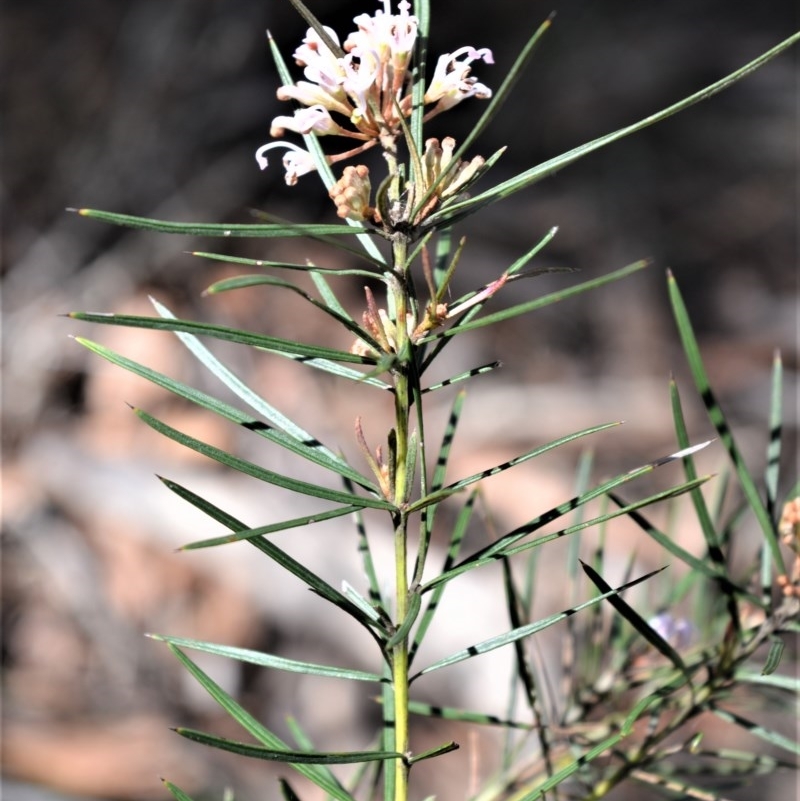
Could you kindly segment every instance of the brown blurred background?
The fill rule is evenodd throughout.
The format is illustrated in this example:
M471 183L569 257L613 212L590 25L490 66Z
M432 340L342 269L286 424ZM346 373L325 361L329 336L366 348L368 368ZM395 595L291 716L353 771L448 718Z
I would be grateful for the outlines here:
M174 376L226 397L178 343L165 336L91 327L57 316L72 309L148 313L152 294L179 315L327 343L339 335L288 297L261 292L202 299L203 287L236 270L185 255L191 248L341 266L344 257L307 243L205 241L132 232L84 220L63 210L77 205L179 220L248 222L253 207L305 222L334 217L313 175L289 190L277 165L260 174L253 156L282 107L263 32L269 27L288 58L305 31L288 2L188 0L5 0L2 7L3 229L3 794L10 801L76 797L130 801L168 796L157 778L163 775L204 799L231 785L242 798L278 798L274 777L286 772L184 744L168 727L183 724L240 736L159 645L141 636L156 631L258 648L299 659L378 669L367 642L294 581L251 555L245 545L196 554L174 554L175 546L220 532L162 488L153 473L176 479L255 526L304 514L309 504L228 473L164 441L132 417L127 402L267 466L312 479L296 463L87 354L69 335L91 337ZM600 152L473 219L456 293L489 282L555 224L561 231L537 263L581 270L512 284L494 308L594 277L646 256L654 267L620 283L497 329L469 336L452 346L451 372L501 358L503 370L472 385L451 474L464 476L557 436L599 422L624 419L628 425L595 441L598 476L674 450L667 391L669 374L678 376L694 440L712 433L691 388L666 300L664 268L672 267L686 296L714 385L751 464L763 466L771 352L780 347L786 366L786 483L796 478L798 52L790 52L712 100ZM798 22L793 3L682 0L656 5L627 0L471 4L434 0L432 56L466 44L493 49L497 64L475 68L479 79L496 88L530 32L555 8L556 21L512 98L477 150L485 156L509 145L487 185L666 106L739 67L792 33ZM301 719L321 748L366 748L376 716L371 690L197 659L282 737L287 714ZM352 420L362 413L370 439L379 441L387 410L369 393L342 387L280 359L216 347L250 383L330 445L353 455ZM578 448L521 467L486 486L495 521L502 532L568 496ZM425 656L445 654L504 629L498 585L470 579L453 588L448 621ZM339 522L277 540L337 585L345 577L361 589L351 532ZM493 710L503 698L488 655L418 688L423 699ZM426 774L443 801L466 796L471 762L492 769L492 735L456 729L463 748ZM310 7L343 36L373 2L310 3ZM431 135L463 137L482 109L466 102L433 124ZM643 567L662 565L664 557L623 527L614 538L621 562L637 546ZM794 779L779 776L756 787L761 800L787 798ZM448 728L421 725L417 737L431 746L454 735ZM342 292L352 313L360 311L363 288L354 280ZM540 613L559 609L558 587L542 586ZM703 469L719 469L724 454L714 445L701 459ZM440 424L450 397L431 402L433 420ZM692 523L679 536L702 553ZM547 555L563 571L563 550Z

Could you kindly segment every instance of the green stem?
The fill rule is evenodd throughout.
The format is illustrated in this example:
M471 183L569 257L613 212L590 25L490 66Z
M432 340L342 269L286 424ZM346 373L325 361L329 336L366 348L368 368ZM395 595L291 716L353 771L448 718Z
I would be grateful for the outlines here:
M411 490L406 468L409 443L410 392L409 388L411 348L406 326L406 315L408 307L406 272L407 240L399 236L393 243L393 272L389 285L394 302L396 333L397 362L394 372L395 406L394 501L399 510L395 517L395 593L396 625L400 626L408 613L408 566L407 557L408 517L404 510L410 500ZM408 638L404 638L395 644L391 654L395 715L395 751L405 754L409 751L408 714L408 681L409 677ZM407 801L409 765L404 759L395 762L395 801Z

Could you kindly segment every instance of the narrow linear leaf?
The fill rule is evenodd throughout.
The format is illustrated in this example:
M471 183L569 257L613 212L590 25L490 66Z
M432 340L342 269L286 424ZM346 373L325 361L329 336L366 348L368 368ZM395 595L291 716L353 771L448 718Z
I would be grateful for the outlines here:
M341 456L334 453L306 431L289 418L281 413L243 382L224 365L195 336L185 333L179 332L175 335L203 365L208 370L236 395L271 423L313 450L323 453L325 457L350 469L346 462ZM171 311L155 299L151 298L154 307L160 316L169 319L176 319ZM317 360L308 360L290 353L279 353L284 356L302 361L307 364Z
M746 465L722 410L713 393L702 359L685 304L673 275L668 273L668 289L678 330L696 387L701 396L709 417L726 449L734 466L744 494L758 522L778 573L785 574L786 570L774 527L751 474Z
M279 778L279 784L284 801L301 801L300 797L296 793L290 783L284 778Z
M452 741L424 752L411 756L408 760L409 765L428 759L443 755L459 749L459 746L456 742Z
M636 510L631 510L627 514L643 531L666 550L678 558L698 573L718 583L725 593L742 597L752 603L760 606L760 600L746 589L732 582L724 569L708 563L692 554L658 529ZM620 496L610 491L607 496L621 508L628 508L629 504ZM702 482L706 479L700 478L693 479L691 483L696 487L696 482ZM698 489L693 489L688 491L692 496Z
M296 527L310 525L357 512L363 507L350 505L327 511L273 524L240 531L219 537L196 541L180 547L179 550L187 551L219 546L288 530Z
M67 209L76 212L81 216L120 226L188 236L271 238L282 237L312 237L363 234L373 234L372 230L361 226L357 227L341 224L225 224L187 223L160 220L103 211L94 209Z
M377 378L378 371L374 370L367 373L356 370L326 359L311 359L286 353L278 353L277 355L300 362L306 366L311 367L347 380L353 381L361 385L373 387L385 391L392 391L391 385Z
M367 491L378 493L378 488L365 477L356 471L340 458L321 445L302 430L294 429L298 434L305 435L303 440L272 427L209 395L121 355L95 342L76 336L75 341L103 358L189 401L247 429L264 438L314 463L348 478Z
M176 785L164 779L161 780L167 789L177 801L195 801L186 792L182 790Z
M709 509L702 494L699 489L691 493L691 497L697 518L701 528L711 560L718 569L725 569L725 560ZM690 443L677 384L673 378L670 382L670 395L673 414L673 419L679 448L684 449L689 447ZM687 479L692 480L698 476L692 456L687 454L683 462Z
M579 756L566 766L528 793L515 796L515 801L535 801L540 798L545 798L547 793L553 788L558 786L568 778L596 759L612 751L618 743L622 741L627 735L620 732L610 736Z
M692 482L656 494L617 511L605 514L569 527L557 532L539 537L535 541L513 548L514 543L570 512L574 511L590 501L605 495L618 486L634 480L682 456L684 452L679 452L619 475L602 484L547 511L501 537L493 543L472 554L459 564L443 572L423 585L420 592L427 592L463 573L534 547L538 547L548 542L597 524L658 501L667 499L698 485ZM707 442L695 447L704 447ZM697 479L700 483L706 479Z
M223 645L191 639L157 634L147 634L150 638L180 647L189 648L251 664L291 672L357 681L380 682L385 681L380 675L352 669L335 667L288 659L281 657L248 649Z
M766 676L773 674L780 664L785 646L784 642L778 637L772 637L770 641L770 646L768 654L763 667L761 673Z
M270 286L287 290L298 295L311 305L330 317L352 333L356 338L361 339L377 349L379 345L368 331L355 323L338 302L334 304L322 302L301 288L290 282L268 275L245 275L228 279L224 279L213 284L205 290L205 294L213 294L243 288L251 288L255 286ZM316 276L315 281L318 285L327 286L321 276Z
M594 606L598 603L611 597L644 581L661 572L664 568L650 572L636 579L561 612L547 617L535 622L483 641L451 655L428 666L413 676L410 681L414 680L425 674L499 648L541 631L582 610Z
M369 599L375 609L385 610L387 606L384 601L372 554L363 513L360 509L354 516L357 534L358 550L369 589ZM352 486L345 479L345 486L348 491L352 491Z
M465 400L465 394L462 390L455 397L444 431L432 477L430 488L433 493L440 491L444 484L448 461ZM415 565L413 583L418 585L421 581L425 566L429 546L433 531L437 506L431 505L425 509L421 522L421 529L420 542Z
M770 686L796 695L800 695L800 677L791 675L777 675L773 673L768 675L761 672L756 673L747 669L738 669L735 674L736 681L752 684Z
M500 718L494 715L444 706L433 705L421 702L411 701L409 705L409 712L417 715L448 720L517 729L526 730L531 730L534 726L530 723Z
M594 151L663 120L723 90L762 66L800 40L800 33L795 33L741 68L713 83L652 115L575 148L529 169L470 199L449 207L426 221L429 226L441 227L445 223L452 224L482 207L513 194L534 184Z
M458 374L441 382L422 388L420 393L424 394L438 390L489 372L493 371L501 366L501 362L496 361L479 367L473 368L463 373Z
M247 541L282 567L302 581L321 597L344 611L360 623L375 637L372 627L376 623L338 591L320 577L295 560L269 540L257 538ZM174 481L161 479L167 488L216 521L234 531L241 531L249 527L206 500ZM381 631L385 638L389 636L385 631Z
M388 653L399 643L406 639L410 630L417 618L421 607L421 595L417 592L410 592L408 602L408 610L404 619L401 623L397 630L387 642L384 650Z
M298 357L321 358L356 364L375 364L373 359L322 346L310 345L212 324L182 320L176 318L166 319L132 315L121 315L109 313L93 313L73 312L68 315L70 318L94 323L136 328L195 334L255 347L270 352L288 353Z
M343 580L342 585L342 589L345 596L355 604L371 619L376 622L382 621L388 624L391 622L382 616L383 610L377 608L368 602L366 598L362 595L348 582Z
M266 747L226 739L195 730L181 727L174 731L189 740L243 756L265 760L289 763L295 765L320 765L360 763L369 761L402 759L403 755L396 752L368 751L344 752L314 752L270 749Z
M561 437L546 444L533 449L523 454L505 462L474 474L451 484L443 488L444 492L456 492L484 479L498 474L563 445L589 435L619 426L619 421L598 425Z
M451 337L468 331L477 329L514 318L577 295L587 291L624 278L648 266L650 261L641 260L623 268L600 277L494 313L474 320L458 323L449 328L426 337L422 342L431 342L441 338Z
M631 772L631 778L644 784L661 788L670 793L680 793L681 799L694 799L698 801L731 801L730 799L716 793L690 784L682 780L659 773L636 769Z
M734 724L745 730L754 736L782 749L789 751L795 755L800 757L800 743L796 740L778 733L736 714L712 704L711 710L715 715L726 721Z
M783 368L780 353L776 350L773 360L769 425L769 440L767 450L767 464L765 469L766 509L771 519L776 520L778 516L777 501L780 472L783 420L782 405L783 383Z
M220 463L229 468L250 476L266 483L304 495L347 505L389 510L393 508L392 504L384 500L355 495L292 478L268 470L181 432L162 422L140 409L134 409L137 416L153 429L184 446Z
M190 255L200 258L232 264L238 264L253 267L283 269L312 273L322 273L339 276L360 276L368 278L373 278L380 274L381 270L342 269L327 268L312 264L301 264L268 260L239 257L202 251L191 251Z
M499 552L498 557L509 557L542 545L553 540L579 532L590 527L601 526L610 521L621 516L628 516L639 509L677 497L708 481L710 477L701 477L694 481L689 482L667 489L621 507L617 510L606 512L596 516L547 535L540 536L536 540L514 547L508 547ZM603 562L602 541L594 561L599 565Z
M229 716L258 741L269 748L277 750L288 750L285 743L251 715L215 682L195 663L178 648L168 643L167 646L188 671ZM330 773L315 765L298 764L294 766L296 771L310 780L338 801L356 801L335 779L331 780Z
M608 599L609 604L646 640L664 656L672 662L678 670L685 674L688 681L689 675L686 666L677 651L653 628L647 623L643 617L618 595L610 595ZM609 593L612 588L592 567L581 560L580 564L585 573L601 593Z
M462 508L451 531L450 540L442 572L447 573L453 565L458 557L470 520L471 522L478 490L474 490L469 496ZM409 664L413 661L434 617L447 584L443 582L436 587L431 594L421 618L409 651Z

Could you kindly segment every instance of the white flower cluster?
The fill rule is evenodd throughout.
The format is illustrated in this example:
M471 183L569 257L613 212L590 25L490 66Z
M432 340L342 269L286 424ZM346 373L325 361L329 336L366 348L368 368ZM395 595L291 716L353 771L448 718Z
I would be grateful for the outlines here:
M404 0L398 3L398 14L390 13L391 0L383 0L383 10L377 10L373 16L362 14L353 19L358 29L347 37L342 46L332 28L324 27L330 47L315 29L309 29L305 38L294 54L295 62L302 67L305 80L278 88L278 99L294 100L305 106L290 116L278 116L272 122L270 135L280 138L287 130L302 134L337 135L359 140L361 144L352 151L339 155L335 160L351 156L381 141L389 141L400 133L400 120L411 113L412 98L410 93L409 66L417 36L418 19L409 13L410 4ZM465 46L440 57L424 97L425 106L430 106L426 119L454 106L468 97L491 98L491 90L471 75L471 63L478 60L493 64L492 51ZM288 151L283 160L288 184L293 185L299 176L315 169L310 154L295 145L273 142L257 150L256 159L263 170L267 165L266 152L275 147L285 147Z

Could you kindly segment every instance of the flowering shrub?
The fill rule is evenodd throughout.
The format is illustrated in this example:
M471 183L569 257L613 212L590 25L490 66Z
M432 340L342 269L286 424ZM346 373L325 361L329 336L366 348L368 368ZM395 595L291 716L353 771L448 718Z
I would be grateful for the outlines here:
M74 313L76 320L177 332L192 353L252 411L245 411L82 338L82 345L329 473L328 483L313 483L270 471L182 432L139 409L136 413L150 428L236 471L327 505L327 509L276 524L248 526L187 488L165 479L166 487L231 532L186 548L207 548L244 540L360 625L375 643L375 670L367 672L300 661L209 643L158 634L192 675L252 738L242 742L182 727L177 733L191 740L254 758L284 762L332 799L408 799L425 791L409 788L414 765L458 749L454 740L420 753L414 744L409 717L419 714L505 727L508 735L502 766L475 799L600 798L624 782L655 786L688 798L718 798L692 781L696 766L714 775L749 777L784 764L779 758L702 749L703 721L713 716L786 750L797 751L787 737L725 708L730 688L770 686L789 697L797 682L777 673L785 632L797 632L800 601L798 566L787 572L778 536L798 554L797 500L778 498L778 459L773 457L762 488L748 470L711 389L677 284L670 275L668 285L675 321L696 384L731 461L747 506L757 521L762 541L758 562L745 574L734 573L727 558L736 519L708 506L692 455L709 443L690 444L676 384L670 385L676 433L676 451L592 486L584 474L573 496L464 556L461 543L476 506L481 480L617 424L605 423L559 437L494 467L455 480L448 476L448 460L465 399L458 392L438 449L426 429L426 396L496 369L494 362L431 384L428 371L456 335L505 321L624 277L644 267L646 262L486 315L483 306L509 283L543 271L530 264L556 233L552 230L488 284L450 301L450 285L464 242L453 239L452 226L491 203L507 198L584 155L715 94L798 41L795 35L740 70L658 113L479 192L474 189L502 154L465 156L505 98L551 21L540 26L501 85L494 91L472 74L474 67L493 64L491 50L466 46L438 57L429 79L424 73L428 2L401 2L355 17L356 30L342 39L293 0L310 27L293 56L305 79L294 82L274 42L270 44L283 82L277 96L301 107L272 121L270 135L301 134L304 146L281 140L260 147L255 158L264 170L271 150L282 149L287 184L316 171L343 222L335 224L179 224L82 209L83 216L160 231L229 237L317 236L334 245L355 236L360 267L338 271L319 266L236 259L261 271L212 285L210 294L261 285L292 290L349 332L349 351L176 318L158 303L156 317ZM297 726L294 745L282 741L228 694L184 652L190 648L281 670L372 683L381 695L383 727L367 750L318 751ZM378 396L363 408L390 398L394 420L381 446L367 444L360 409L355 418L355 436L363 461L353 465L256 394L200 342L201 335L291 357ZM444 591L464 574L500 562L511 629L422 667L414 663ZM659 585L663 604L641 613L621 597L624 590L657 577L661 571L631 576L614 588L602 577L603 552L587 564L576 559L579 532L591 526L603 527L624 516L691 570L689 582ZM509 718L421 704L411 697L416 679L504 646L514 650L515 672ZM365 587L339 589L273 543L273 533L340 517L354 519ZM535 549L568 535L577 545L564 572L576 601L570 608L537 620L532 615ZM708 550L702 557L688 552L644 515L645 507L686 494L690 497ZM473 132L459 148L453 137L424 138L425 122L469 98L489 102ZM523 644L531 636L559 624L564 625L563 686L557 695ZM379 584L365 511L383 513L393 532L392 589ZM682 463L686 477L676 486L630 502L620 494L624 486L670 462ZM384 298L367 288L361 314L351 315L334 290L332 281L352 274L383 284ZM443 562L434 564L431 540L445 503L458 509ZM330 167L378 147L387 170L374 185L365 164L349 164L336 179ZM319 296L273 274L285 267L310 273ZM706 618L689 621L673 613L687 594L708 612ZM780 422L780 359L775 359L771 426ZM322 137L343 137L356 143L351 149L331 154L321 148ZM309 796L284 779L280 787L286 800ZM354 763L363 766L343 779L331 766ZM186 801L186 793L167 782L175 798ZM591 590L579 583L578 564ZM521 583L519 562L530 577Z

